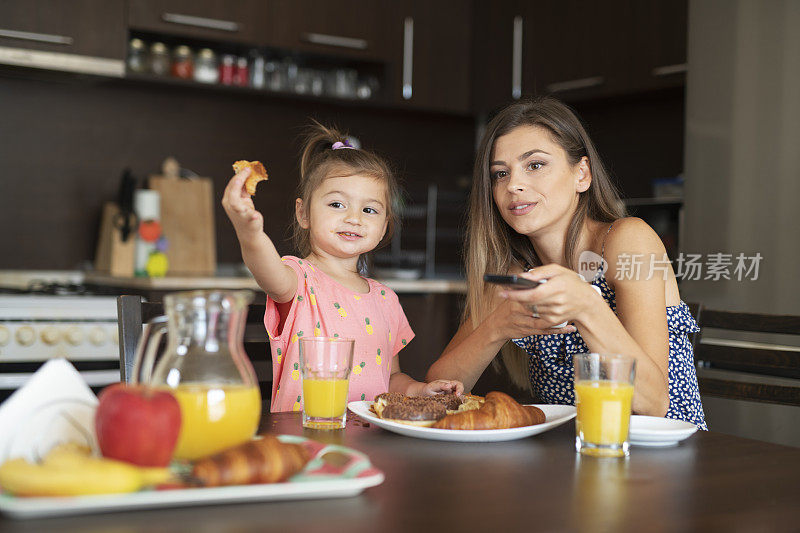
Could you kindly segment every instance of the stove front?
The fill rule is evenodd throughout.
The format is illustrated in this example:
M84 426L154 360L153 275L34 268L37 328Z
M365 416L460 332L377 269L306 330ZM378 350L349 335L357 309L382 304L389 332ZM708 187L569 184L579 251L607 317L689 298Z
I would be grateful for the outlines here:
M49 359L63 357L70 361L79 371L90 387L101 387L120 380L116 297L110 296L9 295L0 295L0 391L5 395L23 385L36 369Z

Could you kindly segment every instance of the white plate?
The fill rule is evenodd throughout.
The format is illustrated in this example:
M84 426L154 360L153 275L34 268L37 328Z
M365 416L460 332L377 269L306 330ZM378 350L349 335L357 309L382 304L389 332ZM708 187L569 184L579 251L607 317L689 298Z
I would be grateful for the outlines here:
M630 444L640 446L650 446L655 447L672 446L694 434L698 427L688 422L666 418L636 415L631 415L629 438Z
M157 508L235 503L347 497L356 495L368 488L381 484L384 480L384 474L372 466L367 456L361 452L341 446L320 444L319 450L303 471L289 481L280 483L166 490L152 490L123 494L64 497L15 497L0 493L0 512L14 518L35 518L84 514L98 512L153 509ZM311 471L320 465L317 459L329 451L336 451L350 455L360 461L350 463L342 474L320 475L321 479L313 478ZM280 436L281 441L298 442L306 439L294 436Z
M364 419L386 430L408 436L426 439L459 442L489 442L513 440L523 438L544 432L568 421L576 416L576 410L574 406L562 405L537 405L544 413L547 419L543 424L508 429L486 430L456 430L420 427L416 427L381 419L369 410L372 401L353 401L348 404L348 408L354 413Z

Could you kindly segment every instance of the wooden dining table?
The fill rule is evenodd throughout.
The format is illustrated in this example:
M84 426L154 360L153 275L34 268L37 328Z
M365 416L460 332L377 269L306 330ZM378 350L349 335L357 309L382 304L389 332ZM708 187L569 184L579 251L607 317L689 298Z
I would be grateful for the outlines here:
M351 415L342 431L303 430L299 413L266 414L262 417L261 432L297 435L354 448L367 454L375 467L385 472L385 482L354 497L154 509L31 520L0 519L0 531L162 532L169 531L216 532L269 531L489 531L493 532L520 531L795 531L800 530L800 449L711 432L699 431L676 446L664 448L632 447L630 457L621 459L587 457L574 452L575 426L571 421L543 433L514 441L486 443L443 442L398 435Z

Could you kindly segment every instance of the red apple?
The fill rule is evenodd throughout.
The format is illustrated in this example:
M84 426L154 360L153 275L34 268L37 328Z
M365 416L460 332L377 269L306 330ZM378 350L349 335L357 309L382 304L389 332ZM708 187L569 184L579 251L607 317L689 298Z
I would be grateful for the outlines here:
M95 417L95 427L99 446L103 456L113 459L125 461L138 465L160 467L167 466L172 458L181 427L181 411L177 400L170 392L137 385L118 383L107 387L99 394L99 403Z

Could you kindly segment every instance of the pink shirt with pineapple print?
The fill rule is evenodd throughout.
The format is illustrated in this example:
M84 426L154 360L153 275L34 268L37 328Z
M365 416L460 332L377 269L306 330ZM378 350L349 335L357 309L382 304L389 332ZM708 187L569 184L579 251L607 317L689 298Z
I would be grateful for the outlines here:
M340 284L305 260L286 255L282 260L295 271L298 281L297 291L291 305L279 305L268 296L264 321L270 339L273 373L270 411L274 412L302 410L302 390L299 369L299 336L336 336L355 339L353 366L350 378L348 401L371 400L377 395L388 390L393 358L414 336L396 294L383 284L368 278L369 292L365 294L355 292ZM285 317L280 317L280 310L284 311Z

